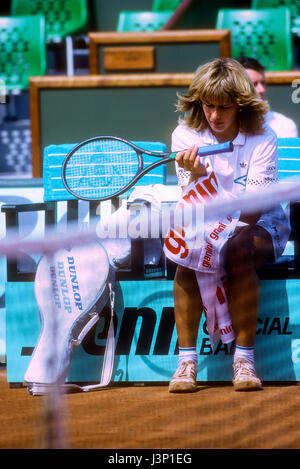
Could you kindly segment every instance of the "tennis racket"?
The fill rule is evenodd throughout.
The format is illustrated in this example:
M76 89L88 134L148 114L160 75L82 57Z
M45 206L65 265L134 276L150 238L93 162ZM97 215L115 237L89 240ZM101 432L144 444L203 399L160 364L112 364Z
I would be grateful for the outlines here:
M62 180L67 191L77 198L89 201L94 200L103 201L121 195L135 185L137 181L141 178L148 172L160 165L174 161L175 157L178 152L169 153L148 151L124 139L118 137L104 136L89 139L82 142L77 145L69 152L64 161L62 167ZM198 148L198 155L203 156L233 151L233 146L232 141ZM146 167L144 167L143 154L160 158Z

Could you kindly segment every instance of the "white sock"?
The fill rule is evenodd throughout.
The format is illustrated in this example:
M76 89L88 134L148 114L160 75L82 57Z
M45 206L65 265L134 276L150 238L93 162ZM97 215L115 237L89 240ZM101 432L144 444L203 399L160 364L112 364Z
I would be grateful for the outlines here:
M242 347L238 345L235 346L234 361L238 358L243 358L249 362L250 362L253 366L255 361L254 358L254 347Z
M197 366L198 361L198 357L196 349L196 347L179 347L179 358L178 356L179 364L181 364L184 360L185 362L189 361L193 361Z

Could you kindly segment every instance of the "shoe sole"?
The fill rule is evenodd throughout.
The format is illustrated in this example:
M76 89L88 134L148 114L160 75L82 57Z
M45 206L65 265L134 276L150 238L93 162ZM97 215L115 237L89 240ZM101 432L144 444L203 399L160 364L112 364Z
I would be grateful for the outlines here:
M195 392L197 389L197 385L195 385L191 383L176 382L169 385L169 392L172 393L184 393Z
M234 389L236 391L255 391L262 390L262 384L260 383L255 383L247 381L243 381L245 382L235 383L233 383Z

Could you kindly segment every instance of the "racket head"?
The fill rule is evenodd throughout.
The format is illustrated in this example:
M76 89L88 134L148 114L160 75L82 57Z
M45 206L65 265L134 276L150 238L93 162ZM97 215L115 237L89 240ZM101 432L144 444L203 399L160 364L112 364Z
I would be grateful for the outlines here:
M143 168L142 149L140 149L126 140L119 137L105 136L99 136L84 141L75 146L68 154L65 159L62 166L62 178L64 186L73 196L82 200L93 201L91 200L103 201L116 197L127 191L131 186L132 181Z

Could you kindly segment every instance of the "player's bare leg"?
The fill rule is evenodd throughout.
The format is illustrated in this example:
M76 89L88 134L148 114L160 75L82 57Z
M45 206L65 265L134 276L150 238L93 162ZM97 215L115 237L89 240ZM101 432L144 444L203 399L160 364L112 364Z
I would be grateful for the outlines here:
M198 333L199 323L203 307L195 273L191 270L178 265L174 280L174 294L175 316L179 347L179 366L170 383L169 388L169 392L194 392L197 388L196 380L197 376L197 357L196 344Z
M196 345L199 323L201 316L203 306L196 277L194 271L178 265L174 280L174 306L175 318L177 330L179 346L182 347L192 347Z

